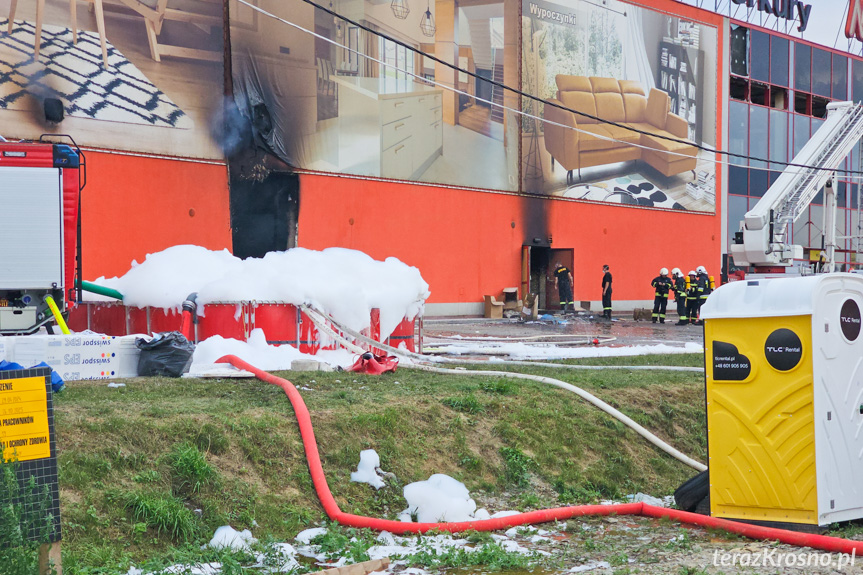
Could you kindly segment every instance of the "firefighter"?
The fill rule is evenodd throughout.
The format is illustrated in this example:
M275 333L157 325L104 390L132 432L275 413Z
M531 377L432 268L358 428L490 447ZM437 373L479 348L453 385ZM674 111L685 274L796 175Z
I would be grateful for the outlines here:
M703 305L715 286L713 278L708 275L705 266L698 266L696 270L697 274L698 292L698 302L697 306L698 316L698 324L702 323L700 319L700 310Z
M652 322L656 323L658 319L660 323L665 324L666 310L669 293L673 288L672 282L668 277L668 269L663 267L660 271L660 275L653 279L651 284L655 292L655 296L652 317Z
M695 270L691 270L685 279L686 283L686 300L687 306L686 313L689 323L697 323L698 306L699 298L697 274Z
M676 325L684 325L688 324L687 308L686 281L685 277L679 268L674 268L672 271L672 276L674 295L677 307L678 321Z
M612 321L612 282L613 280L609 265L603 265L602 292L603 318Z
M563 312L565 315L571 305L573 313L574 311L573 288L573 277L569 269L564 266L559 262L555 263L554 279L554 283L559 292L560 305L562 306Z

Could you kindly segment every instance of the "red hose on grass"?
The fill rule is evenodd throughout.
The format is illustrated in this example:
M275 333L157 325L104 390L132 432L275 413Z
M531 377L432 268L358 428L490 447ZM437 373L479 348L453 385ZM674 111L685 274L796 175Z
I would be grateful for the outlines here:
M500 530L522 525L564 520L576 517L616 515L640 515L656 518L666 517L698 526L721 529L755 539L775 540L792 545L809 547L830 552L863 554L863 542L821 535L801 533L780 529L753 525L677 510L648 505L640 502L626 504L573 506L540 510L497 518L464 522L416 523L365 517L345 513L340 510L328 486L322 467L309 412L300 394L291 382L259 369L233 355L228 355L219 359L216 363L229 363L236 367L253 373L259 380L281 387L290 400L298 422L310 472L315 490L326 513L330 519L346 526L384 531L399 534L425 533L432 530L454 533L471 530L480 531Z

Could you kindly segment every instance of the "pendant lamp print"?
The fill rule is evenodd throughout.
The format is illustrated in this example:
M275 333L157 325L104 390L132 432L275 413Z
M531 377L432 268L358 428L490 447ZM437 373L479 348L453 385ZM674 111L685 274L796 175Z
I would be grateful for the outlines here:
M430 3L427 3L427 9L424 14L421 21L420 26L422 32L424 36L430 37L434 37L436 30L433 16L430 11Z
M341 20L338 16L334 15L333 18L333 23L336 29L336 37L340 39L343 37L342 24ZM329 2L329 8L330 12L336 12L332 1Z
M410 11L409 6L406 0L392 0L391 4L391 8L396 18L401 19L406 19Z

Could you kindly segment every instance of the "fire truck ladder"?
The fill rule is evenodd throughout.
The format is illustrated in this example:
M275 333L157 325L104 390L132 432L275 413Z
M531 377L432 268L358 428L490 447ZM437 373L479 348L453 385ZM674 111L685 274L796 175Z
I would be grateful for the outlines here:
M831 172L846 158L863 134L863 106L854 105L845 120L844 115L836 114L839 127L839 133L828 142L813 165L824 167L790 168L803 171L797 175L801 178L794 186L787 200L774 213L774 242L782 243L788 225L797 219L814 198L818 192L835 173Z
M802 257L802 248L790 245L787 239L788 225L796 220L825 185L825 248L832 259L832 250L835 246L835 208L836 170L863 136L863 106L849 102L828 103L828 117L791 163L798 165L786 167L764 196L745 216L741 232L732 249L736 262L758 266L781 265L790 265L792 259Z

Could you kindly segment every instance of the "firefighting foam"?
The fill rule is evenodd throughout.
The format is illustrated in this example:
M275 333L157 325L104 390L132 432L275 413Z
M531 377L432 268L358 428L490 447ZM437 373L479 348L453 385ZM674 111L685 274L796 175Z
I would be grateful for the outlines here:
M297 248L282 252L271 252L260 258L238 259L226 250L216 251L193 245L178 245L157 253L147 255L143 263L133 262L130 270L121 277L96 279L94 283L120 291L126 305L142 307L147 306L178 310L188 295L197 292L198 313L205 313L203 305L208 303L242 301L281 302L299 305L306 303L330 313L338 322L358 330L368 326L370 309L380 308L381 336L388 336L403 318L412 319L421 313L430 292L418 269L393 258L378 261L359 251L341 248L328 248L322 251ZM87 294L88 299L102 299L94 294Z

